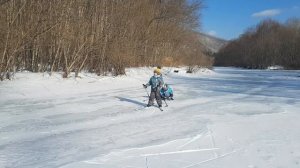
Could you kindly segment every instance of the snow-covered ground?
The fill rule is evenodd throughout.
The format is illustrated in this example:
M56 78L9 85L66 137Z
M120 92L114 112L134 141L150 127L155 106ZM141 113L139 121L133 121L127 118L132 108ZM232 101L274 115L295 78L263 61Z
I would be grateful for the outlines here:
M41 74L19 73L14 81L8 81L0 82L0 167L7 168L114 168L270 168L300 168L300 71L284 71L246 70L230 68L216 68L215 71L204 70L194 74L184 74L181 68L179 73L173 73L173 68L164 68L164 80L174 88L176 100L167 102L170 107L164 107L163 113L155 107L147 108L142 107L147 103L147 94L142 87L142 83L146 83L152 73L152 69L146 68L132 68L127 70L127 76L119 77L98 77L91 74L81 74L82 79L62 79L59 74L55 74L51 77Z

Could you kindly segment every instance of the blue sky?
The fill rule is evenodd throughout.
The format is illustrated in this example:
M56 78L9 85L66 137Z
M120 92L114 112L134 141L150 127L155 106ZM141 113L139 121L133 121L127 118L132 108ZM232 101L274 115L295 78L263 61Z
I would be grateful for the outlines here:
M285 22L288 18L295 17L300 18L300 0L204 0L205 7L202 11L201 22L201 31L221 38L229 40L236 38L248 28L254 26L262 20L267 18L271 18L281 22Z

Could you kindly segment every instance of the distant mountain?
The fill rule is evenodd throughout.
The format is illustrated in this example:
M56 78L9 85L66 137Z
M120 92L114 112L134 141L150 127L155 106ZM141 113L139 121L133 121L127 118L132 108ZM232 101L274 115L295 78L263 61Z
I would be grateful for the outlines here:
M216 53L224 46L229 42L223 39L212 36L207 34L201 33L197 33L200 41L201 43L207 51L212 53Z

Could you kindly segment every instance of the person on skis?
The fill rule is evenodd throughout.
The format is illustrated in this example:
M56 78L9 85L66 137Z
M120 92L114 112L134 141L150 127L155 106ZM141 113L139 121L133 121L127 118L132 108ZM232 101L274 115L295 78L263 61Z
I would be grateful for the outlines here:
M160 94L160 91L162 87L164 84L162 79L160 75L161 75L160 71L157 69L154 70L154 75L152 76L147 84L143 84L144 88L148 88L146 87L151 86L151 93L149 97L149 101L148 102L147 107L154 105L154 98L155 98L159 107L162 107L162 102Z
M173 90L168 84L164 84L166 85L162 87L160 91L161 96L163 100L167 99L168 100L174 100L173 97Z

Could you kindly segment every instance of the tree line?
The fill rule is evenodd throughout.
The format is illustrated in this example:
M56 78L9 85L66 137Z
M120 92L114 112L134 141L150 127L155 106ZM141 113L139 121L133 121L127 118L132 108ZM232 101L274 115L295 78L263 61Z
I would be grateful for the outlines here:
M125 67L140 66L149 66L160 65L164 66L191 65L212 66L212 59L201 52L203 47L195 37L194 30L199 27L199 15L204 3L200 0L111 0L0 0L0 80L10 78L12 73L23 70L34 72L53 72L62 71L65 78L73 71L76 75L83 70L101 75L109 72L115 75L125 74Z
M215 61L215 65L220 66L234 66L247 68L254 69L264 69L270 66L278 65L282 66L287 69L300 69L300 19L294 18L296 19L290 19L284 23L280 23L276 21L269 19L265 20L260 23L255 27L250 28L237 39L230 41L230 43L221 49L216 55Z

